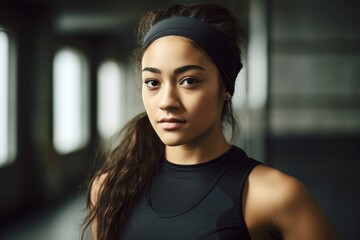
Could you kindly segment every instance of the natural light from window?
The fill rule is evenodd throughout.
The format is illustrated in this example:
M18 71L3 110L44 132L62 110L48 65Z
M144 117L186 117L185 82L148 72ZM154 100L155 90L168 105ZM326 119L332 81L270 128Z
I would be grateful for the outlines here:
M8 34L0 28L0 167L4 166L14 160L15 154L15 115L14 117L15 111L15 100L13 92L15 84L15 79L11 79L10 72L10 66L9 62L11 58L10 53L10 40Z
M116 61L109 60L102 63L99 68L98 75L98 112L97 119L99 135L104 139L106 139L110 137L119 131L122 126L124 120L123 118L125 109L122 100L124 85L125 84L122 69Z
M86 64L84 57L79 52L68 48L66 48L59 51L55 56L53 68L53 92L54 96L53 103L53 109L54 113L53 120L54 132L53 141L56 151L62 154L69 153L80 149L86 145L89 139L89 125L88 106L89 102L88 93L88 84Z

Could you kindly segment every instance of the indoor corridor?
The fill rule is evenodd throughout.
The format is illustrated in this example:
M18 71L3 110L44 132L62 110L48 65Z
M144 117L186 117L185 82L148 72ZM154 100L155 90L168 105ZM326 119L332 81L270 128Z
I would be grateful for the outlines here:
M34 214L30 214L22 219L15 222L10 225L5 227L5 230L1 225L0 236L0 240L76 240L80 239L81 233L80 229L83 218L85 214L85 196L71 196L52 207L45 209Z

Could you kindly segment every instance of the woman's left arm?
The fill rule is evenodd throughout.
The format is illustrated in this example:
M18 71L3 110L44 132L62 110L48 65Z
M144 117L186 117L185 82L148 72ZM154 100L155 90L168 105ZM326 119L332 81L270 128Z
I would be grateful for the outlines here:
M296 179L284 174L282 181L282 186L278 189L279 193L282 197L278 198L277 207L273 220L274 225L282 235L284 240L332 240L339 239L324 212L301 183Z
M259 165L251 173L249 177L248 186L245 192L243 203L244 215L250 234L253 239L276 239L278 238L286 240L335 240L339 239L325 214L300 181L295 178L267 166Z

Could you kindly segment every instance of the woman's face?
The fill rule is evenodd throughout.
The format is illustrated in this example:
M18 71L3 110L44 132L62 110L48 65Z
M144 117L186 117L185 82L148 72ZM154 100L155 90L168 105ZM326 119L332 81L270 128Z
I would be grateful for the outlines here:
M221 116L224 100L220 95L219 76L218 69L205 53L185 38L176 36L167 36L154 41L145 52L142 59L142 97L145 108L151 123L156 132L165 145L171 146L188 145L195 146L204 143L204 141L215 141L222 136Z

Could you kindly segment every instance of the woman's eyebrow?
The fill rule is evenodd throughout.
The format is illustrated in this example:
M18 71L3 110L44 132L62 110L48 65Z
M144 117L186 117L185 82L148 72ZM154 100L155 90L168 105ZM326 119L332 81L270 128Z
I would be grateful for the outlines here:
M144 67L146 68L142 69L142 72L147 71L154 73L160 74L162 72L158 69L153 67Z
M187 71L195 69L198 70L206 71L205 70L203 67L197 65L186 65L175 69L174 72L175 75L180 74Z
M195 69L198 70L204 71L206 70L202 67L198 65L187 65L179 67L174 70L174 74L177 75L185 72L191 70ZM152 67L144 67L146 68L142 69L142 72L147 71L158 74L162 74L161 73L160 69L159 69Z

